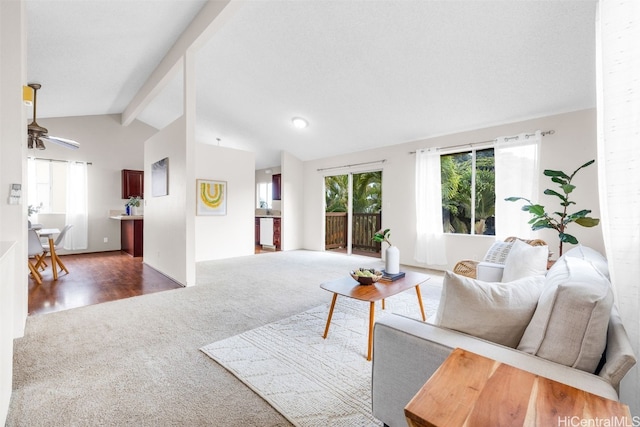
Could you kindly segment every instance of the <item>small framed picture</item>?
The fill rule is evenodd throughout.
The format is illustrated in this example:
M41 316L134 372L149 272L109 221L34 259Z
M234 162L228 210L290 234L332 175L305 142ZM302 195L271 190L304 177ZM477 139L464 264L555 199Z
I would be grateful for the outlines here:
M155 197L164 196L168 195L168 181L169 179L168 174L169 158L164 158L152 164L151 172L152 184L152 196Z
M209 215L226 215L227 189L227 181L221 181L198 179L197 181L196 208L196 215L204 216Z

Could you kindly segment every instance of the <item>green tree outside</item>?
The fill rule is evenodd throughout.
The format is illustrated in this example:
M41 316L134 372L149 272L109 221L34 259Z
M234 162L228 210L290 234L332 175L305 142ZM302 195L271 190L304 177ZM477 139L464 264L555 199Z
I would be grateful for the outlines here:
M443 220L443 230L448 233L471 234L472 208L471 204L472 178L472 152L467 152L441 156L441 173ZM493 149L476 150L475 193L475 217L476 223L474 227L475 234L495 234L494 228L491 223L495 213L495 178Z
M381 200L381 192L382 172L378 171L374 172L358 173L353 175L353 213L376 213L380 212L382 207ZM325 176L325 208L326 212L346 212L348 201L348 175Z

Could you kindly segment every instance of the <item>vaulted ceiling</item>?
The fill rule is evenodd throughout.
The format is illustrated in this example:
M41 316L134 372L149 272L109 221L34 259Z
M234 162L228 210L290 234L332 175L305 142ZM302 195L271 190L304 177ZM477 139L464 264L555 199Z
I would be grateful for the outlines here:
M595 0L535 1L290 0L243 1L230 18L197 53L197 140L256 152L256 168L279 166L280 150L287 151L304 161L525 119L595 107ZM59 117L122 113L180 35L207 2L199 0L26 0L28 39L28 80L42 83L38 101L39 117ZM159 129L182 114L182 85L179 73L137 118ZM290 125L292 116L303 116L310 124L302 131Z

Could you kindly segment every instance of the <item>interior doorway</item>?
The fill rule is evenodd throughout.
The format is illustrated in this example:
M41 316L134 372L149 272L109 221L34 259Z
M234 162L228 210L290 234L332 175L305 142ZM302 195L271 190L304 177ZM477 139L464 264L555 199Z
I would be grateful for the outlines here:
M373 241L373 235L381 228L382 210L382 170L325 176L325 249L349 254L353 253L375 257L381 257L380 244Z

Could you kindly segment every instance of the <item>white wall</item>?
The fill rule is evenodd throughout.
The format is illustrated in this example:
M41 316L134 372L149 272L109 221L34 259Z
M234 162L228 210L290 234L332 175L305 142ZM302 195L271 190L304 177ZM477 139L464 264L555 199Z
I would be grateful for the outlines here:
M97 115L59 118L38 119L39 124L49 129L50 134L75 140L81 144L79 150L71 150L55 144L47 144L45 151L28 150L28 156L61 160L92 162L88 167L88 246L87 250L60 252L65 253L94 252L120 250L120 221L109 219L109 210L124 210L125 201L121 197L121 169L143 170L144 166L144 142L157 131L153 128L139 121L135 121L129 126L121 126L120 115ZM46 224L47 215L38 215L35 220L45 226L58 227L60 224ZM39 92L39 102L46 100L46 85ZM105 236L109 242L104 243Z
M304 210L304 163L294 156L286 152L282 152L281 158L282 160L282 209L281 242L282 250L293 250L303 248L303 235L304 231L302 213Z
M0 293L0 421L3 425L8 411L12 389L13 362L14 316L14 291L13 286L2 286ZM19 256L16 250L20 245L16 242L10 242L0 241L0 274L2 278L2 285L10 285L14 283L23 283L26 275L22 275L22 280L18 280L15 274ZM24 265L24 261L20 264Z
M4 424L8 410L12 389L13 355L13 339L23 335L27 313L27 209L25 201L26 197L26 138L27 112L22 103L22 87L26 83L26 49L25 24L26 16L23 2L15 1L1 1L0 7L0 97L0 311L0 424ZM22 204L12 205L8 204L10 184L22 184L23 193Z
M382 197L383 201L382 222L384 228L392 228L392 243L400 248L402 264L418 265L413 258L415 243L415 156L409 152L428 147L443 147L489 140L499 137L540 130L555 130L555 134L543 137L541 155L541 169L559 169L569 173L587 161L596 158L596 110L585 110L575 112L557 115L443 136L304 163L304 248L314 250L324 250L324 208L323 177L327 172L318 172L318 168L330 168L352 164L385 160L381 167L383 171ZM448 268L452 268L459 259L480 259L494 240L493 236L446 235ZM579 173L573 182L578 186L572 195L576 203L574 210L593 209L592 215L599 218L599 209L596 166L592 165ZM575 235L582 244L590 246L604 253L601 227L584 228L572 223L567 231ZM539 202L556 211L557 201L541 193L553 183L541 174ZM548 230L538 232L538 237L548 242L552 251L557 253L558 235ZM358 167L333 170L329 173L359 172ZM565 251L572 245L565 245ZM363 166L370 170L373 166Z
M196 178L220 181L227 181L227 214L223 216L196 216L195 221L195 261L213 260L254 254L255 202L255 153L199 143L196 146ZM196 192L196 182L188 183L188 191ZM187 214L195 215L195 206L187 206Z
M186 169L185 128L185 118L181 117L147 140L144 145L145 194L144 207L144 236L143 257L145 263L185 286L187 285L186 245L187 241L186 215L194 210L188 209L186 205L186 193L188 189L185 182ZM151 197L151 164L166 157L169 158L168 174L169 180L167 196L157 197Z

